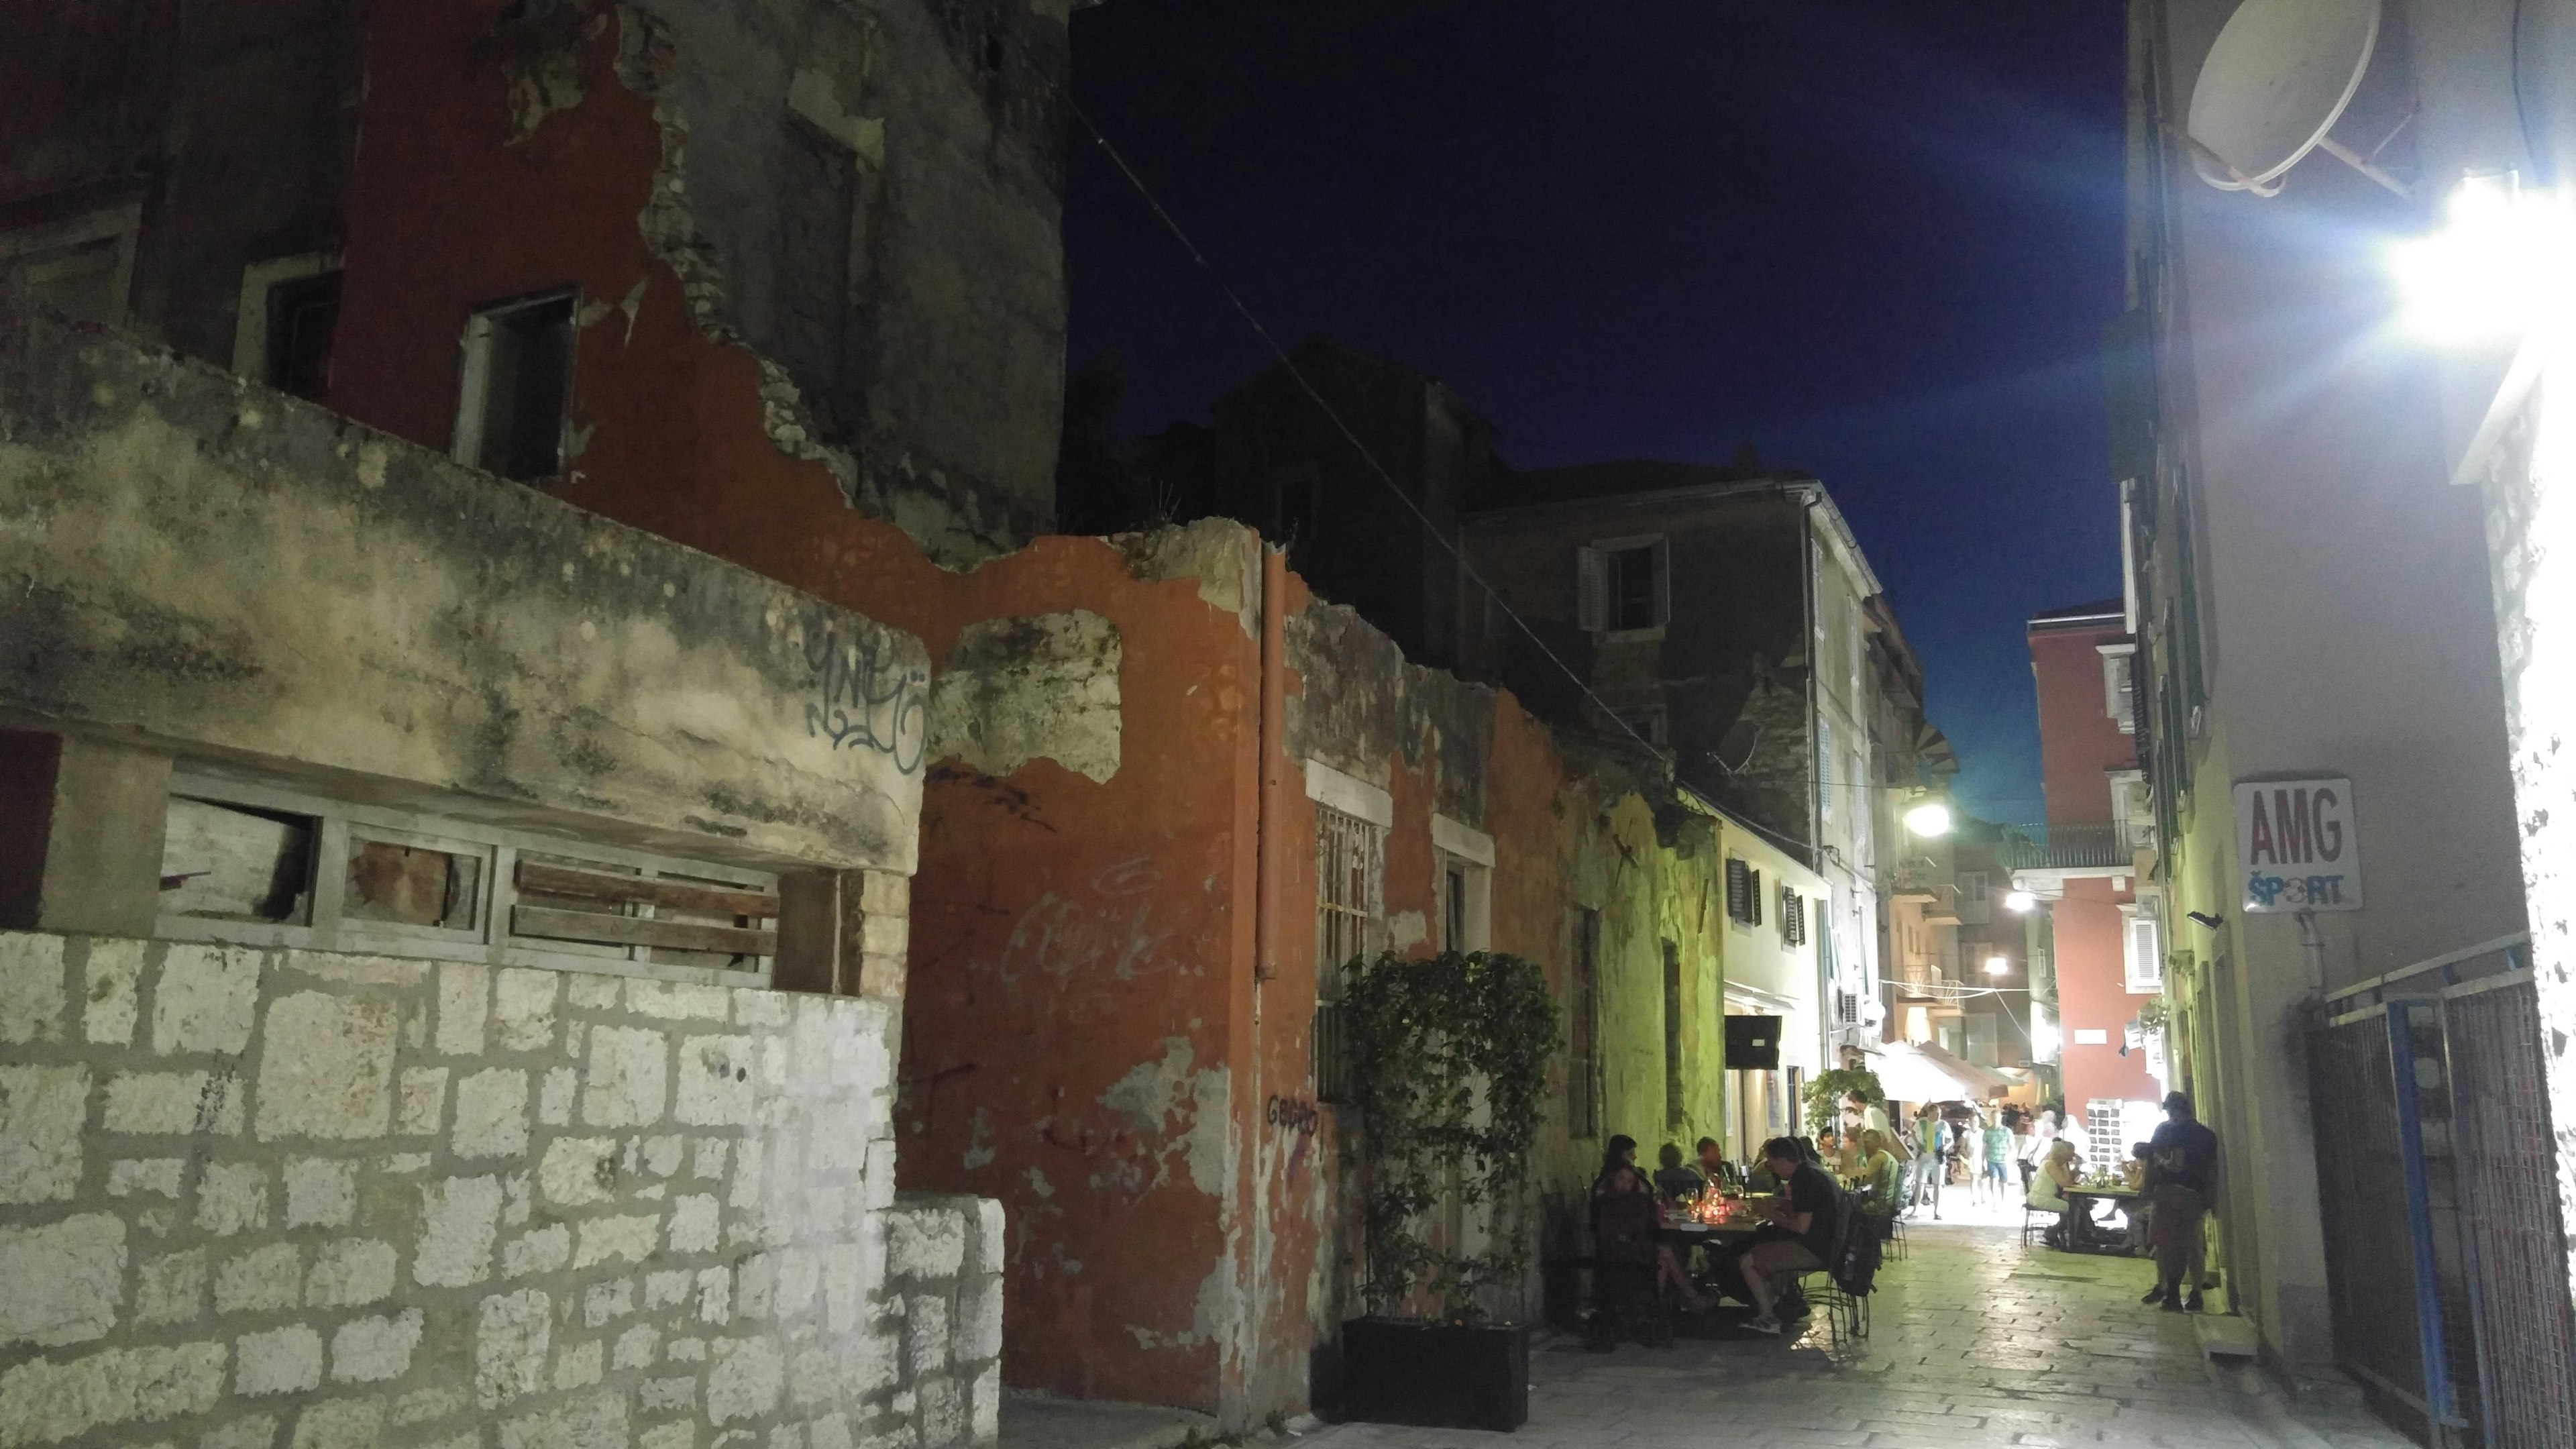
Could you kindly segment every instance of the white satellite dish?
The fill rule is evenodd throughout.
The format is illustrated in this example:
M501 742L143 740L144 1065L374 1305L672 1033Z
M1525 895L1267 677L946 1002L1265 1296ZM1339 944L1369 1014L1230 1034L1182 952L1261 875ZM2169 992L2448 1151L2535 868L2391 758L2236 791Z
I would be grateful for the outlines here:
M2312 150L2323 149L2401 195L2406 187L2327 134L2351 100L2371 59L2379 26L2381 0L2245 0L2223 28L2203 64L2191 98L2186 126L2196 172L2214 188L2276 195L2280 178Z

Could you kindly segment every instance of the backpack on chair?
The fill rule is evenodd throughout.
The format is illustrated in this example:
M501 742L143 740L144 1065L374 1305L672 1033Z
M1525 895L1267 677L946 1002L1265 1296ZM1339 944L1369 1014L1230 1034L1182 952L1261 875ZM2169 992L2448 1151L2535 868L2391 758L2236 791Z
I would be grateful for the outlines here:
M1846 1293L1856 1298L1868 1295L1873 1290L1875 1275L1882 1262L1882 1246L1877 1225L1864 1210L1867 1196L1860 1193L1846 1193L1840 1206L1843 1218L1838 1250L1828 1269L1834 1283Z

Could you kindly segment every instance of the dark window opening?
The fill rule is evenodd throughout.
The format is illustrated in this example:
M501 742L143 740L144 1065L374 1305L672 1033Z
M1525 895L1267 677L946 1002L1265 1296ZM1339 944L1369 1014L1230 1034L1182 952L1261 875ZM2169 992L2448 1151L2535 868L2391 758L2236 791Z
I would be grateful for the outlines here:
M481 320L488 328L481 427L474 463L497 475L519 481L549 480L561 472L563 431L568 401L572 345L573 298L570 294L487 313Z
M1445 868L1444 930L1444 948L1455 953L1469 949L1467 931L1467 872L1462 866L1451 864Z
M785 185L781 198L781 248L777 327L779 356L803 393L806 406L829 438L847 438L853 411L844 401L848 367L855 223L859 182L856 157L843 145L798 124L790 124L784 158Z
M1606 626L1613 631L1654 628L1658 623L1658 593L1655 574L1656 549L1650 544L1609 552L1606 561L1608 617Z
M341 299L343 273L335 270L275 283L267 292L266 379L269 385L294 396L319 399L327 390L332 341Z

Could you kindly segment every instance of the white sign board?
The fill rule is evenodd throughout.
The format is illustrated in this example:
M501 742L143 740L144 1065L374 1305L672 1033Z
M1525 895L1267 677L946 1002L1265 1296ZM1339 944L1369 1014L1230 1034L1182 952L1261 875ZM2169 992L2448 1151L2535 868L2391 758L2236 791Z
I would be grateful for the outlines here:
M2237 858L2243 874L2242 908L2247 914L2361 910L2363 903L2359 836L2349 780L2339 779L2240 781L2234 787L2234 817Z

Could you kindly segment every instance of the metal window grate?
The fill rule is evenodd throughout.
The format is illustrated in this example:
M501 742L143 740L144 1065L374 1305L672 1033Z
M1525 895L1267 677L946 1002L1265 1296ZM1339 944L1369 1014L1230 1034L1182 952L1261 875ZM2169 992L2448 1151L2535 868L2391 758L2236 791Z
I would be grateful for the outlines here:
M2547 1102L2541 1095L2544 1063L2535 988L2527 982L2444 1003L2459 1144L2460 1200L2478 1328L2482 1409L2494 1443L2503 1449L2576 1444L2576 1336L2561 1256L2565 1240L2548 1152L2533 1147L2553 1141Z
M1348 1096L1347 1068L1339 1003L1351 962L1375 955L1383 944L1383 835L1376 826L1340 811L1319 805L1317 844L1317 1007L1310 1030L1310 1068L1320 1102L1341 1102Z
M1338 1001L1349 963L1376 955L1382 945L1383 834L1376 826L1340 811L1318 806L1317 962L1319 1000Z

